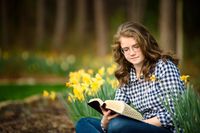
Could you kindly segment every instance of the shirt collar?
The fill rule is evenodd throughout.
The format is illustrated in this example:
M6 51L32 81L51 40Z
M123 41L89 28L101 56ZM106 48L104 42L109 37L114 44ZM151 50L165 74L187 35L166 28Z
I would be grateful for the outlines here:
M130 83L133 82L134 82L138 80L136 76L136 73L134 68L131 68L130 71ZM140 79L144 79L143 73L141 76L140 74Z
M131 68L130 71L130 82L135 82L137 80L136 73L134 68Z

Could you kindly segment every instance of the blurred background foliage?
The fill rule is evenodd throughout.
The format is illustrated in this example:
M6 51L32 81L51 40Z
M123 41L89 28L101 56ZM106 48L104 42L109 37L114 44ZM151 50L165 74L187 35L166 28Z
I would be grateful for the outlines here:
M102 66L107 66L113 63L111 50L112 38L118 26L125 21L136 21L145 25L155 37L164 51L173 51L181 61L180 67L183 74L189 74L193 83L198 89L200 82L200 59L199 49L200 51L199 27L200 19L198 14L199 10L197 2L194 0L131 0L0 0L1 5L0 24L0 79L1 83L0 88L1 99L12 99L7 92L12 92L15 85L17 89L19 84L27 87L21 87L21 99L27 95L23 95L28 89L27 84L35 85L34 89L37 90L39 84L43 84L50 88L49 85L59 85L56 87L52 87L56 90L62 90L68 77L69 72L78 70L82 68L87 69L91 68L95 70ZM29 95L42 92L40 88L39 90L29 94Z

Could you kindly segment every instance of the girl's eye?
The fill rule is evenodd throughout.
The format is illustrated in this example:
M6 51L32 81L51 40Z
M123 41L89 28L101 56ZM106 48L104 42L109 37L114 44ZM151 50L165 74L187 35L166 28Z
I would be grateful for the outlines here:
M121 49L125 52L129 50L129 48L123 48Z
M134 48L139 48L140 47L139 44L137 44L132 47Z

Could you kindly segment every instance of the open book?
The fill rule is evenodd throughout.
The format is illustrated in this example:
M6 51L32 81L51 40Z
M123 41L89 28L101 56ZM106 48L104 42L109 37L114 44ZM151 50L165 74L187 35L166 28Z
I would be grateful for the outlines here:
M107 109L113 110L112 111L112 113L118 113L120 114L128 117L131 118L138 120L142 120L143 118L141 114L133 108L124 102L123 101L109 100L102 101L100 98L95 98L91 99L88 103L89 107L90 106L102 114L103 114L101 109L100 107Z

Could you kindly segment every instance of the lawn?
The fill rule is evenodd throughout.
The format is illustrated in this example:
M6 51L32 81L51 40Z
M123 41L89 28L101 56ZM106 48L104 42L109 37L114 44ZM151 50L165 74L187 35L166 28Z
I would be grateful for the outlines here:
M22 99L28 97L28 96L37 95L37 94L40 95L43 93L43 90L54 91L62 91L67 88L65 88L65 84L57 84L53 85L45 84L27 85L21 85L11 84L8 84L4 85L0 85L0 101L11 100Z

